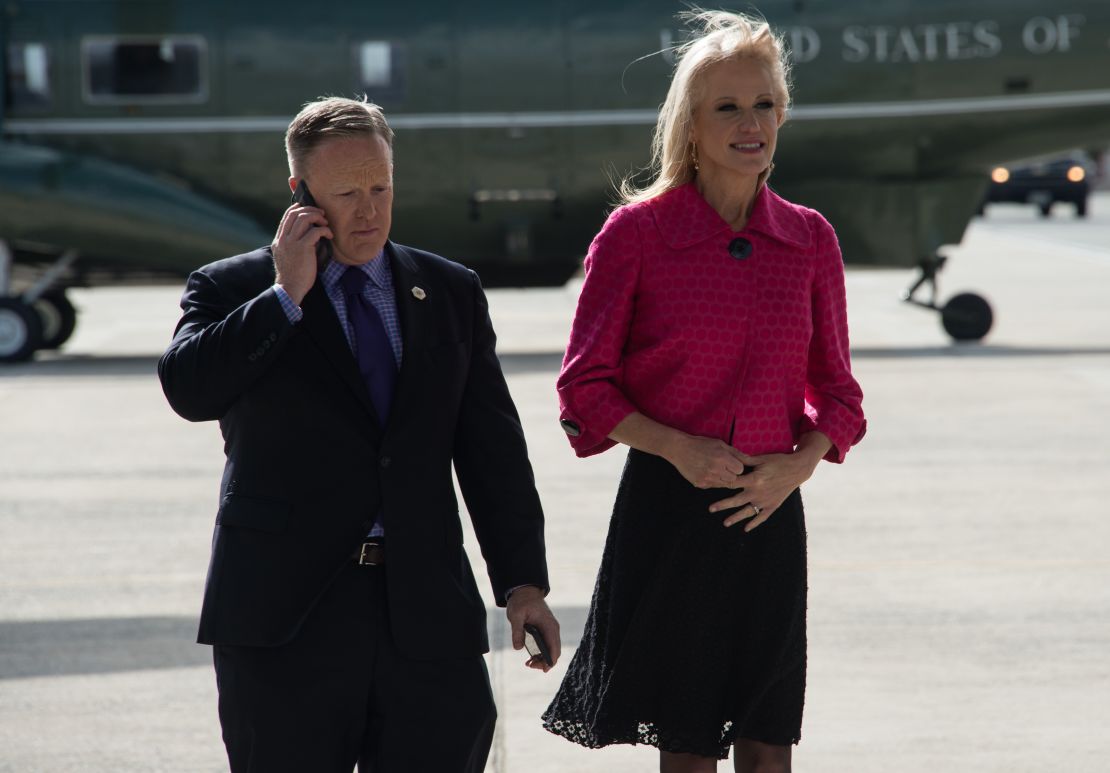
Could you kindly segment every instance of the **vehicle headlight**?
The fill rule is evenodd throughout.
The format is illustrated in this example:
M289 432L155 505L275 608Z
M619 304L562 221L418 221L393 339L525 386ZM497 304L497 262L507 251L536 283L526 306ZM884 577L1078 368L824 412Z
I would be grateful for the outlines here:
M1069 168L1066 174L1068 180L1074 183L1077 183L1083 181L1086 175L1084 168L1080 166L1076 165Z
M1001 184L1007 182L1011 176L1009 170L1004 167L997 167L991 171L991 179L996 183Z

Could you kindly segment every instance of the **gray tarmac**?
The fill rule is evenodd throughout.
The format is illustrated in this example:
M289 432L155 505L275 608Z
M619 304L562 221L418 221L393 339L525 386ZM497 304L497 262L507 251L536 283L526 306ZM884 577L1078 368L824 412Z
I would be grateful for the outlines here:
M824 465L806 488L810 565L808 701L795 770L812 772L1107 771L1110 759L1110 399L1110 193L1101 193L1084 222L1063 213L1042 221L1031 208L996 206L974 223L942 276L942 297L970 288L984 292L996 307L996 327L983 345L950 345L934 315L898 303L911 271L852 270L848 276L853 359L866 396L870 433L843 466ZM177 317L178 287L74 291L82 327L62 352L0 371L0 771L14 773L224 771L209 650L193 643L222 458L217 427L185 423L167 409L153 371ZM553 605L563 624L565 660L548 676L524 669L522 655L507 648L502 612L490 613L495 648L488 660L501 715L490 772L652 771L657 754L644 746L587 751L544 732L538 721L580 637L623 455L618 451L577 461L558 426L553 387L579 284L562 289L490 292L502 357L523 420L547 517ZM429 712L429 747L434 749L435 710Z

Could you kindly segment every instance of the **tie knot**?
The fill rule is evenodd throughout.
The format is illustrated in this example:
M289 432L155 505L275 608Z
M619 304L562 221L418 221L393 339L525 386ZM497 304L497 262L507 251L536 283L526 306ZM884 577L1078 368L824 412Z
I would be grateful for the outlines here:
M360 297L365 286L370 279L360 266L350 266L346 270L340 277L339 282L344 292L345 296L349 297L351 296Z

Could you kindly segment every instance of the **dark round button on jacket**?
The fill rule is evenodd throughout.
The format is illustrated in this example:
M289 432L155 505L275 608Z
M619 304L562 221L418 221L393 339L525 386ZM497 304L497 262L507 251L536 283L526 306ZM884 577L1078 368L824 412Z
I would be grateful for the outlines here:
M391 464L391 457L385 456L380 458L379 463L382 468L388 468Z
M573 437L578 437L581 433L580 427L575 423L568 419L560 419L560 424L567 435Z
M752 244L748 239L741 237L736 237L729 242L728 249L728 253L735 259L740 260L748 258L752 251Z

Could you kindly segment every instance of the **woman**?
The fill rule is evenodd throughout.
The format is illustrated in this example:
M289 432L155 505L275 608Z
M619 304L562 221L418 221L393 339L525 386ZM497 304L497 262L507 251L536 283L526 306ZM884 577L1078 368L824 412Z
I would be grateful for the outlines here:
M653 148L654 182L642 191L623 186L625 205L614 211L587 253L586 273L558 386L562 423L578 456L597 454L619 443L630 446L583 640L544 719L545 728L581 744L644 743L659 747L661 771L710 771L734 749L736 770L789 770L791 746L799 740L805 677L806 558L803 508L798 490L822 458L838 463L864 434L861 391L850 370L842 261L834 231L819 213L783 200L765 185L790 97L783 45L764 22L729 13L696 14L702 32L683 51L658 121Z

